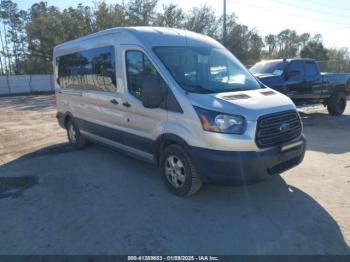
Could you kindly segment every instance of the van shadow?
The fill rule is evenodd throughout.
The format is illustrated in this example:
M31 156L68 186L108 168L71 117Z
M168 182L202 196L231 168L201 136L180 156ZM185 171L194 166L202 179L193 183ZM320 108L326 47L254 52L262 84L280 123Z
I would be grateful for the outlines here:
M0 167L0 176L37 176L40 184L26 190L23 194L15 199L0 199L0 210L9 216L3 216L0 230L4 237L0 239L0 253L22 253L101 254L220 254L350 254L350 250L337 223L327 211L309 195L297 188L290 186L279 176L255 185L235 187L204 186L199 193L189 198L177 198L165 189L157 168L97 145L91 145L84 150L74 151L65 143L31 153ZM37 241L30 241L34 235Z
M312 151L316 151L333 154L342 154L350 152L350 138L349 134L350 126L350 115L331 116L326 113L318 112L307 113L299 112L304 126L304 133L306 137L307 141L307 149Z
M46 109L52 109L56 107L55 97L54 95L42 94L33 95L33 94L28 95L14 96L6 96L0 97L0 108L2 107L11 108L17 110L32 111L36 111Z

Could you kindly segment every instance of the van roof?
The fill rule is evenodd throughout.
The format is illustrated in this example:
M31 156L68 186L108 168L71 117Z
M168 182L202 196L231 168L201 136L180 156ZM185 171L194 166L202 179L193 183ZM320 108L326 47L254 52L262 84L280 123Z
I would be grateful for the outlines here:
M118 27L105 30L69 41L59 45L54 48L54 52L61 51L75 47L83 41L93 40L93 39L115 34L122 34L119 40L121 44L137 44L151 48L154 46L184 46L188 45L195 46L222 47L220 43L213 39L207 36L189 31L188 30L169 28L141 26L143 27Z

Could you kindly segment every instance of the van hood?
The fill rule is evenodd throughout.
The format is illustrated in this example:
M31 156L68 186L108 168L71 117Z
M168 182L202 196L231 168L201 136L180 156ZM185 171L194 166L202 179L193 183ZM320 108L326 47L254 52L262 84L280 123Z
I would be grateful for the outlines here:
M260 116L273 113L290 110L295 110L296 108L293 102L286 96L270 88L262 88L262 89L243 91L208 94L189 93L188 95L193 105L204 108L208 110L216 111L224 113L240 115L244 116L247 120L256 121Z

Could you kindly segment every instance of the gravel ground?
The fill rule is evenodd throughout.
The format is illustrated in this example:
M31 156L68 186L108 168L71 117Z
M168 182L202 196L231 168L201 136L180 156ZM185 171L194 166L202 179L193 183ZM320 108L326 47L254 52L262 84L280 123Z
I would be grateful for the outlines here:
M0 254L208 254L350 254L350 107L344 116L330 117L322 107L304 108L302 114L308 145L304 162L296 168L264 182L246 187L228 187L206 186L196 195L187 199L178 198L167 192L156 168L97 145L92 145L81 151L73 151L67 143L65 131L59 127L55 118L55 105L53 96L0 97L0 191L9 193L0 195ZM17 193L18 188L24 189Z

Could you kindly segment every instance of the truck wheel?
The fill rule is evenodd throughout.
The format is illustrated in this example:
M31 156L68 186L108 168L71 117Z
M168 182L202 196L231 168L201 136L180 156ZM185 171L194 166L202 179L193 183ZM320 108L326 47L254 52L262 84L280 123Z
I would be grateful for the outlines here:
M342 115L345 110L347 102L346 95L344 92L337 92L333 94L328 101L327 105L327 109L330 115L338 116L336 115Z
M72 146L72 147L76 149L80 149L84 147L87 143L86 139L82 136L79 129L74 122L73 119L69 119L66 124L67 131L67 135L69 140L69 142Z
M197 192L201 188L202 184L201 180L193 163L186 151L178 145L170 145L164 149L161 159L161 168L165 182L170 191L176 195L180 197L186 197L191 195Z

